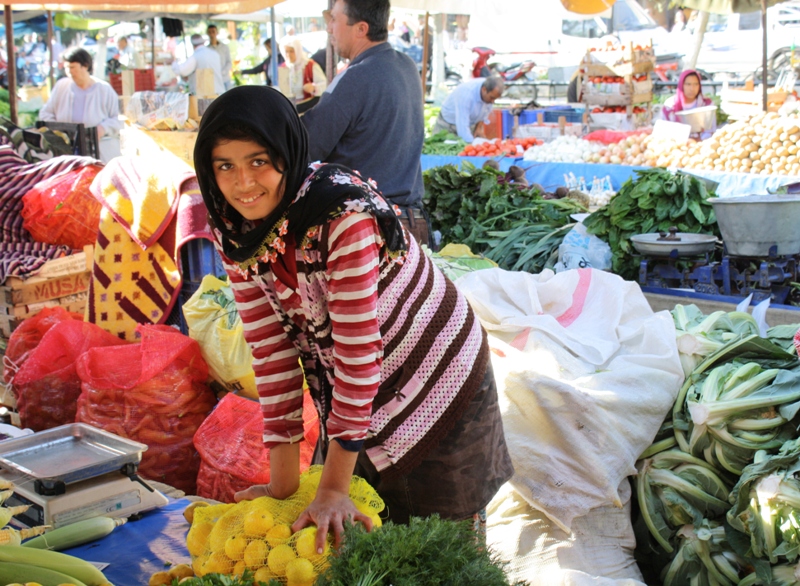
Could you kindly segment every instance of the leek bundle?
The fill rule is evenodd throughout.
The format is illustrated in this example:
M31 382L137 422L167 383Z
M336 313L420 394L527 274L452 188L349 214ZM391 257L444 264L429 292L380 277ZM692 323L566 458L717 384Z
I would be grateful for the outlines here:
M768 558L773 565L781 558L793 563L800 554L800 481L796 476L800 470L800 439L785 442L777 455L770 456L765 451L758 452L753 463L745 468L740 479L731 494L731 499L734 505L726 516L731 527L749 536L751 542L748 556Z
M704 358L719 350L729 343L759 333L758 324L750 314L742 312L731 312L717 311L706 317L696 305L685 306L677 305L672 312L676 328L677 343L680 355L680 359L686 376L690 375Z
M745 566L745 562L731 550L727 542L724 526L714 521L704 520L695 526L687 525L679 530L678 536L682 541L677 553L662 578L663 586L683 586L687 585L710 586L736 586L739 582L739 575Z
M723 479L717 470L704 461L678 450L667 450L637 463L637 496L643 517L650 532L659 544L668 552L674 551L670 541L677 529L688 524L700 524L704 518L722 516L729 508L728 500L731 483Z

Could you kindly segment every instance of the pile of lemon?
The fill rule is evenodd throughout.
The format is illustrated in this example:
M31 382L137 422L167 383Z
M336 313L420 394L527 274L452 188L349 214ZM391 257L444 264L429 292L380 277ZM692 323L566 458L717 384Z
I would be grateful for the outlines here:
M248 568L257 582L276 579L288 586L311 586L321 572L325 570L330 549L330 536L321 555L315 550L316 528L311 526L292 534L291 526L315 496L322 470L321 466L314 466L300 476L300 488L292 497L282 500L265 497L239 503L205 506L195 509L191 527L187 537L187 547L193 558L192 568L197 576L213 573L242 575ZM350 488L350 496L357 508L371 518L375 527L382 525L379 515L385 505L373 488L363 479L354 476Z

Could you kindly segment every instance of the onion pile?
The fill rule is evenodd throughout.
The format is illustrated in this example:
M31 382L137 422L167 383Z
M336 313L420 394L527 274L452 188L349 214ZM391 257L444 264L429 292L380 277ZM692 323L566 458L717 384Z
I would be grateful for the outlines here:
M523 158L529 161L556 162L565 162L576 163L593 162L594 155L605 147L600 143L588 141L572 135L558 136L553 141L529 148L525 152Z

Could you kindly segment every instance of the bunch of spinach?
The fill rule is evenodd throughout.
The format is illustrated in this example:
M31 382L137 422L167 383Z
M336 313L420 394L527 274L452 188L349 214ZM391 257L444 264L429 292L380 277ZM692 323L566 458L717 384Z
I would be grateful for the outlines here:
M441 231L443 244L453 243L466 244L474 253L482 254L505 269L538 272L545 268L551 268L557 259L558 246L574 223L569 215L586 210L581 204L569 199L544 199L538 187L526 187L507 182L505 173L490 167L478 168L465 161L460 170L454 164L429 169L424 173L425 189L424 203L431 216L433 229Z
M714 210L708 199L714 193L708 191L704 183L695 177L681 172L674 174L665 169L636 170L636 179L629 179L607 205L589 216L583 222L589 234L594 234L609 244L612 251L612 271L626 279L635 279L638 273L639 263L633 256L635 251L629 238L634 235L668 230L675 225L679 232L713 234L720 237Z

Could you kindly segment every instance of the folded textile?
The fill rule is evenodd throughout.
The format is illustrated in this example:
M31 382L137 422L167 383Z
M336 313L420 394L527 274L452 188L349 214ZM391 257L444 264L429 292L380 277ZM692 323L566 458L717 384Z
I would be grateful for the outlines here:
M123 339L133 340L137 338L136 325L141 324L163 324L178 299L182 285L180 245L195 237L210 237L205 220L206 213L194 173L188 166L175 166L172 159L168 168L163 162L141 157L123 157L114 158L97 177L92 185L92 193L103 205L94 257L94 266L87 307L87 319Z

